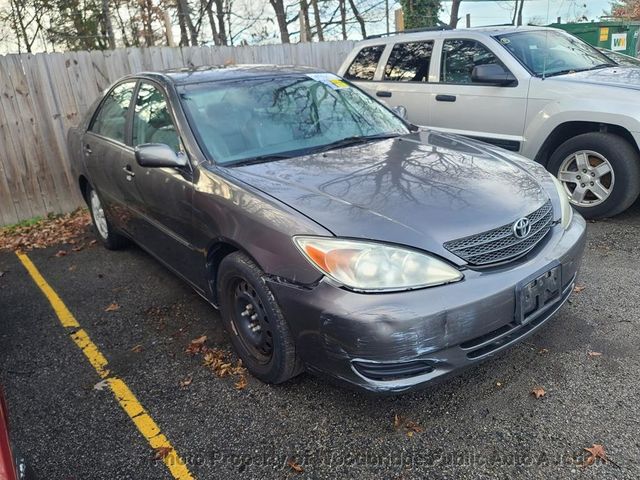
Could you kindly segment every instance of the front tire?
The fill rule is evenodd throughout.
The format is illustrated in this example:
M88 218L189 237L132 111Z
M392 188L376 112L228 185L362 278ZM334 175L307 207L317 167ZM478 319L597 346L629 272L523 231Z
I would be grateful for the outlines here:
M625 139L615 134L598 132L591 132L571 138L558 147L549 160L548 169L561 181L572 204L581 215L587 218L611 217L622 212L632 205L640 193L640 157L636 149Z
M124 248L129 243L127 238L114 231L106 216L100 199L95 189L89 186L86 193L86 197L94 228L96 235L103 245L110 250L118 250Z
M266 383L281 383L303 372L303 366L296 353L295 344L283 315L267 283L265 275L255 263L244 253L234 252L224 258L218 268L217 291L222 320L230 336L236 352L250 373Z

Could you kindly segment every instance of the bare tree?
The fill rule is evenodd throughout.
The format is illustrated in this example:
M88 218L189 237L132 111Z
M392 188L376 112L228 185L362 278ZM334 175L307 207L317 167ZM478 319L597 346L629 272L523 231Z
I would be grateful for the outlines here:
M288 25L286 16L286 12L283 0L269 0L270 3L275 13L277 22L280 31L280 35L282 43L290 43L290 39L288 29Z
M450 18L449 26L452 28L456 28L459 18L459 8L462 1L463 0L452 0Z
M345 5L346 0L338 0L339 9L340 13L340 24L342 36L342 39L345 40L347 39L347 29L346 25L347 21L346 14L346 3Z
M316 31L317 36L319 41L324 41L324 37L323 28L322 24L320 11L319 9L318 0L311 0L311 4L313 8L314 12L314 19Z
M364 40L367 37L365 21L361 14L360 13L356 5L355 0L349 0L350 5L353 12L354 16L360 27L361 33Z

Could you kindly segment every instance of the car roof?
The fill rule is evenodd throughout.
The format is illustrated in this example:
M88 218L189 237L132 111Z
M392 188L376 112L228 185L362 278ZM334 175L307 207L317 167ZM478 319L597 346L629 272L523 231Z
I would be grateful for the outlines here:
M459 38L462 36L469 38L478 38L495 36L526 31L555 31L567 33L560 29L538 26L517 26L508 25L504 26L493 26L453 29L429 30L404 33L400 32L386 36L386 35L371 37L358 43L359 48L366 45L378 45L392 43L454 37Z
M324 73L324 70L312 67L298 66L286 66L262 64L234 64L230 65L220 65L193 67L188 67L173 69L157 72L142 72L129 76L135 78L148 78L162 82L167 82L179 85L210 82L271 76L317 73Z

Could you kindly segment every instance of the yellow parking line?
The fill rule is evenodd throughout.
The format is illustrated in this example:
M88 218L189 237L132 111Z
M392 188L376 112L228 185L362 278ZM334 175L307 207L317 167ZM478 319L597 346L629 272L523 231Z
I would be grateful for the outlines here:
M86 331L80 328L80 324L68 309L54 290L46 281L26 254L15 252L19 259L35 282L49 301L62 326L75 329L69 334L72 339L85 355L100 377L106 380L117 401L130 418L153 449L162 448L164 454L163 461L175 480L194 480L185 463L155 422L122 379L115 376L109 376L108 363L106 359L95 344L91 340Z

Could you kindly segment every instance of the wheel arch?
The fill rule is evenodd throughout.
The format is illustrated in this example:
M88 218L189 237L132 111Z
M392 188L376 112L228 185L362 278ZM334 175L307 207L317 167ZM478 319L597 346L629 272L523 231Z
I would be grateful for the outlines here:
M600 122L582 121L567 121L556 126L546 139L535 157L535 161L547 167L550 158L555 150L567 140L581 134L595 132L609 133L620 136L629 142L638 153L640 152L637 142L629 130L618 125Z
M88 194L88 189L90 185L90 183L87 178L83 175L80 175L78 180L79 186L81 193L83 199L88 203L87 192Z

